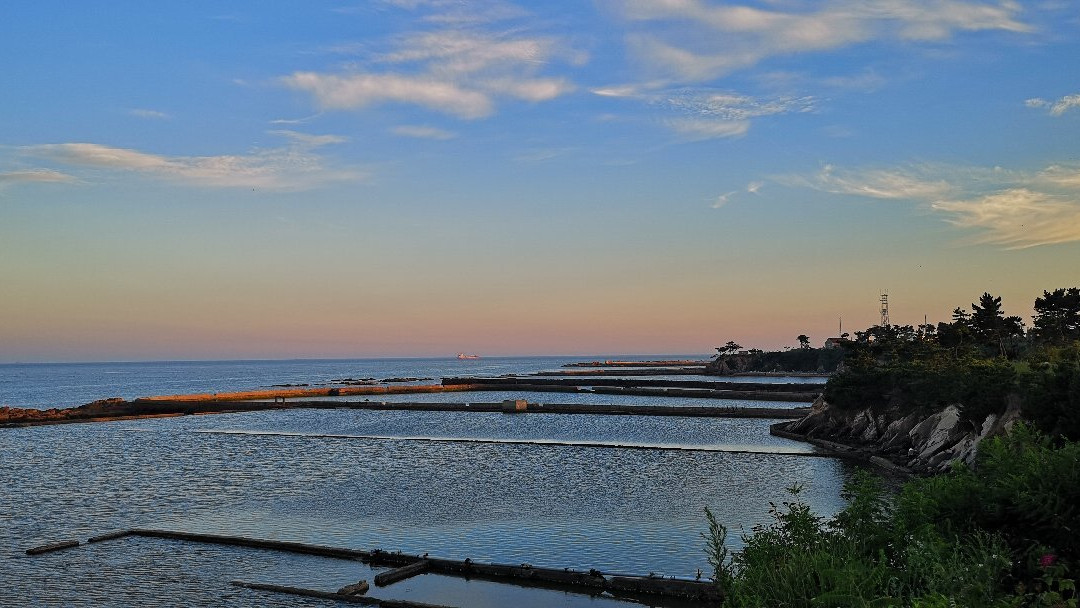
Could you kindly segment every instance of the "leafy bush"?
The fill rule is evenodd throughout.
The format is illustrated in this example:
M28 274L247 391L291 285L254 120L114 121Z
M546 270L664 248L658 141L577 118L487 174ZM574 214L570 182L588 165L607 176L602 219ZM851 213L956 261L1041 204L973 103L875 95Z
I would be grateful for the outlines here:
M1021 567L1017 575L1032 576L1037 573L1031 566L1032 556L1051 553L1070 563L1080 558L1080 537L1074 532L1080 529L1080 444L1070 442L1056 448L1046 436L1029 426L1020 423L1006 436L992 438L981 443L975 468L959 467L950 475L914 481L906 485L898 501L899 516L909 525L919 522L932 522L944 534L960 534L979 529L1000 534L1007 542Z
M1022 412L1025 418L1031 421L1042 430L1054 437L1062 436L1070 440L1080 440L1080 361L1068 359L1038 364L1024 376L1025 387Z
M907 482L897 497L887 497L877 480L865 472L857 474L844 488L849 505L830 521L818 517L799 498L800 486L789 488L793 500L769 508L773 520L744 538L745 549L727 559L726 549L720 550L727 531L710 516L710 560L727 594L725 607L798 607L911 606L929 608L964 606L978 607L1077 606L1075 583L1068 573L1080 554L1080 540L1075 533L1080 525L1080 443L1057 446L1033 428L1019 425L1007 436L984 443L974 469L959 467L947 475Z

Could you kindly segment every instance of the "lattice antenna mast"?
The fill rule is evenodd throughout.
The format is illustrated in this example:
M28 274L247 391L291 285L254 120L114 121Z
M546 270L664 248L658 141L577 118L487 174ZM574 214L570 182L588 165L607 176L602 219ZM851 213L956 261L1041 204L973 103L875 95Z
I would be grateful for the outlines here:
M890 326L888 304L888 292L883 292L880 297L880 306L881 320L880 324L882 327L886 327Z

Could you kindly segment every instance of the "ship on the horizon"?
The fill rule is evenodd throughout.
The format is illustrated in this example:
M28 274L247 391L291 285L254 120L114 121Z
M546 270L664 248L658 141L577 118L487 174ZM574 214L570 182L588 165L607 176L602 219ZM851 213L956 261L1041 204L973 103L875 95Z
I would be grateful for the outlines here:
M467 354L460 351L457 355L458 360L462 360L479 359L481 356L474 354Z

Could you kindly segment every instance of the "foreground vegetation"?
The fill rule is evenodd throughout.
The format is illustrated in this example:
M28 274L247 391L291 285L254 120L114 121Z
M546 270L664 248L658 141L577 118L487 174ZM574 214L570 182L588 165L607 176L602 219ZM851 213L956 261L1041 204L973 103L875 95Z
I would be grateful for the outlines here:
M861 606L962 607L1078 606L1073 575L1080 556L1080 380L1080 288L1047 291L1035 301L1032 326L1026 329L1020 317L1004 315L1000 299L985 292L969 311L957 307L950 321L918 326L876 326L835 341L843 360L825 388L825 400L834 408L933 414L948 405L958 405L962 416L977 426L990 414L1002 415L1008 406L1019 407L1021 420L1007 435L984 440L971 467L959 465L948 474L907 482L896 496L886 493L877 480L863 472L845 487L849 505L830 521L817 516L799 499L800 486L790 488L792 500L771 508L772 521L744 538L745 549L731 556L725 548L726 530L706 509L709 530L705 537L715 580L728 592L725 606L857 607ZM810 349L803 335L796 355L785 356L811 365L822 364L820 349ZM717 356L730 356L732 343Z
M743 551L729 556L725 547L726 529L706 510L710 528L705 537L714 579L727 591L726 607L835 607L906 606L928 608L965 607L1076 607L1077 599L1073 576L1080 549L1080 444L1067 442L1057 445L1032 427L1020 424L1006 436L985 441L974 468L961 467L946 475L907 482L897 496L887 495L876 478L861 472L845 488L849 505L830 521L816 516L799 498L800 487L791 487L792 500L771 508L772 522L744 538Z

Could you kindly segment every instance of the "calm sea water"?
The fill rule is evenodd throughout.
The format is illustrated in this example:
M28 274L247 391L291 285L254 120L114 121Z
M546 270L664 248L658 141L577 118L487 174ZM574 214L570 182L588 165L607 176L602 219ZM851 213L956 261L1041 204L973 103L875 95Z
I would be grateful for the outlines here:
M0 606L322 606L330 604L234 588L227 583L236 579L334 589L374 573L356 562L162 540L129 538L38 557L23 555L29 546L133 527L153 527L424 553L450 558L686 576L708 568L700 534L706 527L702 509L707 505L731 528L730 543L737 548L740 535L768 519L769 503L787 501L786 486L805 483L804 499L826 517L841 507L840 490L851 469L837 460L803 455L807 445L770 436L766 420L331 410L291 410L0 430L0 568L4 573ZM0 401L40 407L78 403L104 397L257 388L274 384L323 382L342 377L438 376L465 373L502 374L554 369L569 358L481 360L395 360L105 364L0 366ZM623 605L615 600L533 590L524 593L502 585L427 575L373 592L375 596L466 606ZM609 404L612 395L572 395Z

